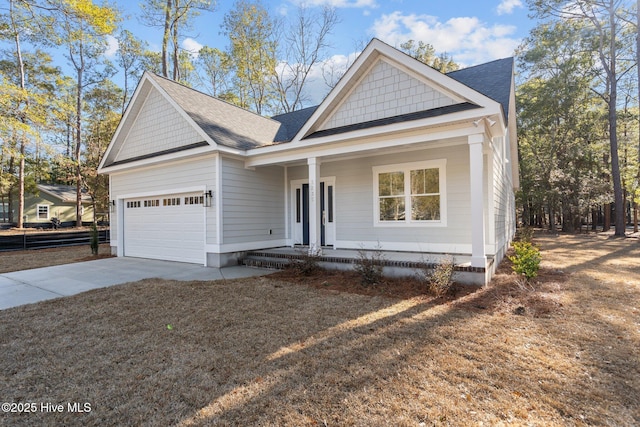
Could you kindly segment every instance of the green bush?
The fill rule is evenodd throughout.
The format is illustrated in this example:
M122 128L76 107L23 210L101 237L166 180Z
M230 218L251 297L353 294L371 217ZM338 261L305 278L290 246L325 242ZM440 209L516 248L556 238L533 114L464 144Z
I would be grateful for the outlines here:
M529 280L537 276L537 272L541 261L541 256L538 248L533 245L532 243L524 241L514 242L513 247L516 255L508 256L509 260L513 263L512 270L517 273L524 276L528 280Z
M99 249L99 240L97 227L95 223L94 222L92 228L91 232L90 243L92 255L98 255Z
M519 228L516 233L516 238L518 241L527 242L531 242L533 237L534 232L534 228L529 226L524 226L520 228Z

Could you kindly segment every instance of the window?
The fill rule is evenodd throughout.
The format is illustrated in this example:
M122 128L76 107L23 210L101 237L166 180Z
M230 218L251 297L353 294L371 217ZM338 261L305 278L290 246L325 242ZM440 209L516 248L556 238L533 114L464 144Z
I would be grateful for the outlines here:
M37 219L40 220L49 220L49 205L37 205Z
M7 222L8 220L9 214L8 216L9 211L8 207L8 203L0 203L0 222Z
M445 178L445 170L446 160L432 161L373 167L374 181L375 225L437 225L446 226Z
M190 196L184 198L184 204L187 205L191 205L204 204L204 196Z

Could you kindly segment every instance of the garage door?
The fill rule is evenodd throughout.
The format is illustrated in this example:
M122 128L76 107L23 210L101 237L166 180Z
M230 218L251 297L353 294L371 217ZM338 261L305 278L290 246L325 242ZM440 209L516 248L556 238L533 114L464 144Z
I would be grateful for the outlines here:
M204 264L204 210L202 193L185 193L181 194L170 194L161 196L130 199L124 200L124 256L158 259L193 263Z

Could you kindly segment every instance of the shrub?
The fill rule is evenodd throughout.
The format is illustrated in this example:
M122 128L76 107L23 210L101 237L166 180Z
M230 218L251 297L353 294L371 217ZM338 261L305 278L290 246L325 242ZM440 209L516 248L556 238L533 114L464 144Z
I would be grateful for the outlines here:
M294 270L296 274L306 276L310 276L317 272L320 268L318 261L319 256L310 254L308 251L304 250L305 251L298 251L298 257L290 261L289 267Z
M453 284L453 276L455 269L454 257L448 255L435 263L423 263L419 275L420 280L426 283L429 291L438 297L443 296L450 292L451 292Z
M90 243L92 255L98 255L99 249L99 240L97 227L95 223L93 223L91 233L90 239Z
M375 250L370 253L370 257L368 252L363 249L359 249L357 259L354 266L355 271L359 273L363 285L368 286L377 284L381 282L383 277L383 267L384 255L379 245L378 245Z
M529 242L522 241L520 242L514 242L513 247L516 255L508 256L509 260L513 263L512 270L517 273L524 276L527 281L537 276L537 272L541 261L541 256L538 248Z
M524 227L518 229L516 235L517 240L523 242L531 242L534 232L534 228L529 226L522 226Z
M446 256L438 262L434 268L430 278L430 290L437 296L442 296L450 292L453 284L453 276L455 268L454 258L451 256Z

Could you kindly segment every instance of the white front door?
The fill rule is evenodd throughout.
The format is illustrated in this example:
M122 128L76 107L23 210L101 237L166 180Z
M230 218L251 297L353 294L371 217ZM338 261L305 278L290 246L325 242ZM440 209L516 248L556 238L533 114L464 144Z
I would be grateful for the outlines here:
M307 180L291 181L292 199L292 224L294 244L309 245L309 185ZM321 221L321 246L333 246L335 242L335 178L330 178L322 178L320 181L320 208L319 217Z

